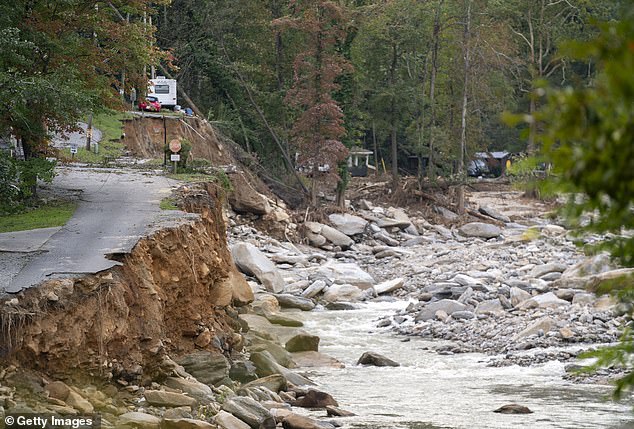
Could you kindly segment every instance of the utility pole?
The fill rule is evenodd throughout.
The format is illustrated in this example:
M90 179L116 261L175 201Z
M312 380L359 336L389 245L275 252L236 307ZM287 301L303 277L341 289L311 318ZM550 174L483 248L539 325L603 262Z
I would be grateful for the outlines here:
M91 112L88 119L86 133L86 150L89 151L91 150L92 130L93 132L92 127L93 113Z

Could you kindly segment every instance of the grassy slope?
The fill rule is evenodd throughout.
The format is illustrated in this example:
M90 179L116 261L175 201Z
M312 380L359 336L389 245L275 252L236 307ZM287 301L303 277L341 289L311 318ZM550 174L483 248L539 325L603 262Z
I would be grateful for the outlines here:
M76 203L68 202L58 203L51 204L33 209L26 212L10 215L0 216L0 233L35 229L59 226L63 226L72 216L76 208Z

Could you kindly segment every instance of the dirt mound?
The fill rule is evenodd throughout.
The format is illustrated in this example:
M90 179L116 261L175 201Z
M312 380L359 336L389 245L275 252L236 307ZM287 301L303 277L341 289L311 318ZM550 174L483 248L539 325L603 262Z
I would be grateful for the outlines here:
M2 303L0 339L4 361L52 374L70 376L80 373L100 374L122 379L152 380L168 370L171 361L168 356L174 357L200 349L228 355L242 338L235 331L240 328L231 302L242 305L252 299L251 291L244 279L236 270L227 247L225 228L217 195L209 193L209 189L192 188L184 198L186 209L200 213L200 219L178 227L161 230L140 241L130 254L121 259L122 266L97 274L75 279L50 280L39 287L26 290L7 303ZM201 342L201 334L209 340Z

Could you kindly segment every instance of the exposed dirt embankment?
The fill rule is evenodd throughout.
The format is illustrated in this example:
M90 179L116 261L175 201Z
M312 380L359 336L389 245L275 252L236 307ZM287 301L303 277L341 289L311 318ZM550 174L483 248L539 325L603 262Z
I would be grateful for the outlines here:
M149 381L174 365L170 358L198 349L227 354L236 347L241 347L242 337L235 332L238 325L232 304L241 305L252 300L252 293L242 276L235 269L226 242L225 224L222 217L220 200L211 187L187 190L183 198L185 209L200 214L200 219L179 226L161 230L140 241L131 253L120 258L122 265L102 273L74 279L51 280L39 287L26 290L11 300L2 303L0 342L3 361L17 363L21 366L43 371L51 375L68 376L84 374L99 375L130 381Z

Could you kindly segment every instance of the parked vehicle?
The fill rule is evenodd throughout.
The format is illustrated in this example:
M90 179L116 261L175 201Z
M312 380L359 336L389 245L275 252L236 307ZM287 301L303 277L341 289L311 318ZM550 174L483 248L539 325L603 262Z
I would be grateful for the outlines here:
M167 79L163 76L158 76L154 79L150 79L148 87L148 95L151 96L156 97L163 107L174 109L177 105L177 81L174 79Z
M162 106L158 98L154 96L148 96L144 99L140 100L138 106L139 110L143 111L147 111L160 112Z

